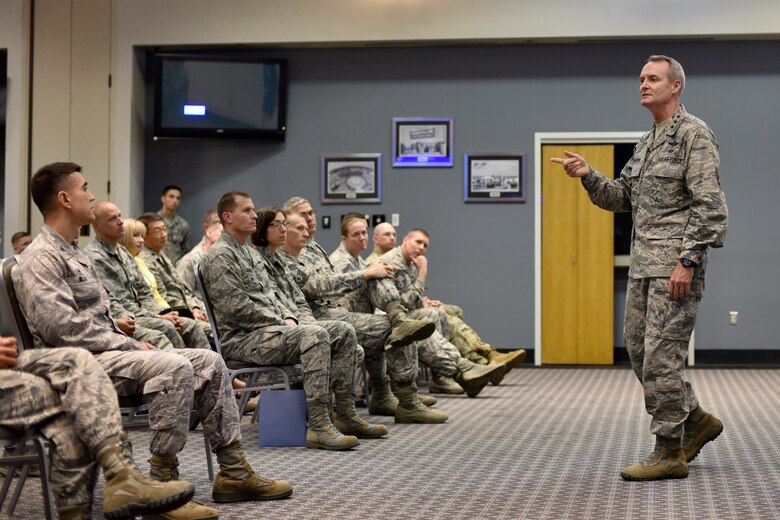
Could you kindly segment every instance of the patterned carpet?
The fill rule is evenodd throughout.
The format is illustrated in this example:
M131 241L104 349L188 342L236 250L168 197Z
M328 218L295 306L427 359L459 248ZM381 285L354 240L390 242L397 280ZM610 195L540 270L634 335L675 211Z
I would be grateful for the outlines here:
M326 519L500 519L763 519L780 517L780 371L764 369L695 369L688 373L705 408L719 416L725 424L724 434L691 464L689 479L648 483L631 483L620 480L619 469L642 458L652 450L653 440L648 431L649 418L643 411L640 386L628 368L524 368L510 372L500 387L489 387L478 398L454 397L440 399L438 407L450 413L450 421L442 425L396 425L389 418L375 418L390 428L388 439L366 441L352 452L337 453L299 448L256 448L256 427L245 420L244 443L253 466L267 476L291 480L296 488L291 499L273 502L220 505L221 518ZM210 486L206 474L201 432L194 432L182 455L182 476L194 482L199 500L210 503ZM27 485L15 518L42 518L39 486L34 482ZM140 467L146 471L147 432L132 432ZM100 490L95 506L100 507Z

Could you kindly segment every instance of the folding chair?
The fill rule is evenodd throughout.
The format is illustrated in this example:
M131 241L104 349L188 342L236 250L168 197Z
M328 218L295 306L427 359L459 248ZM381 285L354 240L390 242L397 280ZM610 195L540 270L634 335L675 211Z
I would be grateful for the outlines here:
M8 508L9 517L13 515L24 485L30 473L32 465L37 464L41 471L41 483L46 520L56 518L50 491L50 473L49 454L50 442L33 429L22 431L0 426L0 449L15 446L14 455L4 453L0 457L0 465L6 466L7 472L0 493L0 510L4 504L16 473L19 469L18 480ZM16 261L14 256L4 260L1 267L2 273L0 280L0 335L16 337L19 351L32 347L32 336L25 324L24 328L19 326L19 317L23 320L13 288L10 276L11 270Z
M216 321L212 303L199 264L195 267L197 283L202 295L207 315L210 321L216 350L225 360L232 380L245 375L250 376L245 387L235 391L241 395L238 412L242 415L253 392L261 390L290 389L290 377L300 380L301 368L299 364L293 365L275 366L259 365L225 358L221 348L221 343L219 338L218 325ZM254 423L257 418L255 414L252 419Z
M15 451L13 455L4 453L0 458L0 465L6 466L7 472L0 493L0 510L4 504L17 470L19 468L18 480L7 511L9 517L13 515L24 485L29 475L33 465L39 465L41 472L41 485L46 520L56 520L50 489L50 472L49 453L50 443L43 436L32 431L18 431L0 426L0 448L15 446Z

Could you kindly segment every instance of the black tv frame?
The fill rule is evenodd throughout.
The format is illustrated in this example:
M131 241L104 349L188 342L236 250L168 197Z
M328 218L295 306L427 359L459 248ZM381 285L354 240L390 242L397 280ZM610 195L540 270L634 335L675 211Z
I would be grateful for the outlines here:
M243 55L200 53L159 52L153 55L153 84L154 88L153 133L154 139L218 139L284 141L286 136L287 105L288 89L287 60ZM279 93L278 120L277 129L198 128L162 126L162 71L163 63L172 60L178 61L233 62L279 65Z

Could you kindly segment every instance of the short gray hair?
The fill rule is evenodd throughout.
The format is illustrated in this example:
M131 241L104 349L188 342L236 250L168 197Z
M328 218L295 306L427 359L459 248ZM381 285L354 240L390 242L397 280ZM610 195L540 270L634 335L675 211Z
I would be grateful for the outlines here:
M311 204L306 198L295 196L297 197L292 197L285 201L282 207L282 211L288 214L293 213L297 213L295 207L301 204L307 203Z
M681 84L680 89L680 95L683 91L685 86L685 73L681 64L673 58L663 55L652 55L648 57L647 62L666 61L669 65L669 78L672 82L679 80Z

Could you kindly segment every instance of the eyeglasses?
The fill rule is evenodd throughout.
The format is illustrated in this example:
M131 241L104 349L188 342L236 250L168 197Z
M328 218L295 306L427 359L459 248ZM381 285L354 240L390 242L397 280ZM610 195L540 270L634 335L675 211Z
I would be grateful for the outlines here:
M307 217L314 216L316 212L315 211L313 208L312 210L305 212L300 212L299 214L304 217Z
M149 235L150 234L157 236L167 233L167 228L164 226L162 226L149 231Z
M289 225L288 221L284 220L286 221L275 221L271 222L268 226L269 229L277 229L282 227L287 228Z

